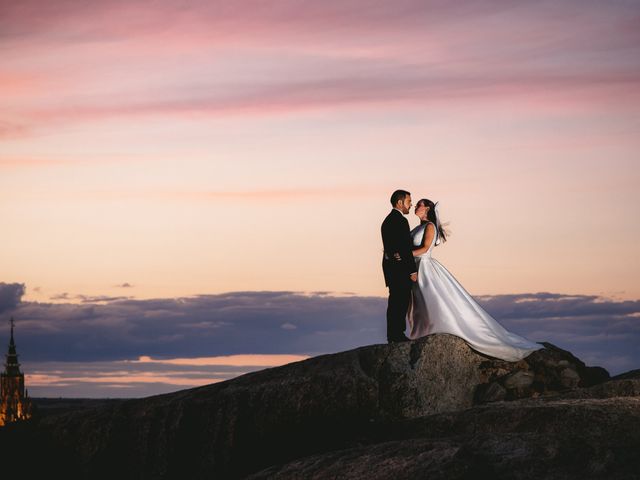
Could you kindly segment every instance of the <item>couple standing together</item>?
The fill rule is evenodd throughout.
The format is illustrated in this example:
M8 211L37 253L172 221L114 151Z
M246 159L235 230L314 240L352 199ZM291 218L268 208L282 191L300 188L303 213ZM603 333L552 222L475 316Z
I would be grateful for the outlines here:
M389 289L387 316L387 338L389 343L407 341L435 333L448 333L462 338L475 350L487 355L509 361L517 361L544 347L508 331L487 313L440 263L432 257L432 249L447 239L438 215L437 204L427 199L418 200L414 213L420 218L420 224L411 231L405 215L409 213L412 203L410 192L398 190L391 195L392 210L382 224L381 229L384 248L383 267L385 282ZM409 325L409 336L404 336L407 320Z

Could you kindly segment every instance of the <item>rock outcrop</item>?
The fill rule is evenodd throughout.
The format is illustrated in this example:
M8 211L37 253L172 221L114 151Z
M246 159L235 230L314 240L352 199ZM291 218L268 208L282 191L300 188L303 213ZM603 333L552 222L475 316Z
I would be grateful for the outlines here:
M552 479L637 479L640 475L640 459L637 454L640 443L640 396L619 398L587 399L542 398L497 403L395 423L349 448L321 453L269 468L248 477L253 480L272 479L276 480L341 478L353 480L426 478L440 480L484 479L509 480ZM640 389L640 381L636 380L636 390Z
M0 441L17 450L28 445L50 460L50 469L62 468L67 478L133 478L139 479L198 478L240 478L254 473L258 479L273 476L284 478L358 478L356 470L366 471L367 463L378 464L380 471L394 474L376 478L407 478L402 470L433 474L462 475L466 471L459 462L490 466L489 456L497 460L501 451L514 461L507 465L532 462L539 449L544 450L541 459L564 459L541 445L546 431L583 433L575 419L595 411L589 402L601 402L599 408L608 421L628 420L632 426L637 419L636 385L632 379L609 382L606 370L588 366L569 353L550 345L517 363L504 362L476 353L461 339L448 335L434 335L409 343L369 346L256 372L225 382L164 395L106 404L102 407L39 417L31 422L0 432ZM633 383L615 391L602 386L622 382ZM602 439L590 437L584 448L596 448ZM617 433L607 425L598 424L597 431ZM550 416L563 420L551 426L544 419ZM557 443L558 452L575 447Z

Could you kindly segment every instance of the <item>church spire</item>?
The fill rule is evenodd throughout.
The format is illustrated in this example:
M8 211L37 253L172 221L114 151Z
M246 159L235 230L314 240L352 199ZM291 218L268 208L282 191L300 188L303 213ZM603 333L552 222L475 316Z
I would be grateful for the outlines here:
M11 325L11 333L5 365L5 371L0 373L0 427L8 423L29 418L32 416L32 408L31 403L25 391L24 379L24 375L20 370L14 337L14 332L15 322L13 316L10 321Z
M10 321L11 325L11 333L9 345L7 356L6 354L5 375L16 376L21 374L19 367L18 356L14 339L14 330L15 322L12 316Z
M14 331L15 321L13 317L12 316L10 320L11 326L10 345L10 349L12 346L15 351Z

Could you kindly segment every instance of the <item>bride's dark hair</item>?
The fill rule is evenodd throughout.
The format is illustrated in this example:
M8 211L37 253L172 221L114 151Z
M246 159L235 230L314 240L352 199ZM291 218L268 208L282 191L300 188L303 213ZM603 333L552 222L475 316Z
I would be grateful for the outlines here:
M423 198L418 201L416 205L418 205L421 203L427 207L429 207L427 214L427 219L433 223L436 229L436 232L439 238L442 242L446 242L447 238L447 233L444 228L441 219L439 225L436 217L435 204L431 200Z

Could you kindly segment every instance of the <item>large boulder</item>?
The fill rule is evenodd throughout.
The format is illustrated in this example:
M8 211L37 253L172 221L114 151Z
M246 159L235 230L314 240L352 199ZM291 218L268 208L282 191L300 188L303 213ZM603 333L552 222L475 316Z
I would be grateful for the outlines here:
M486 403L491 401L507 399L512 400L546 395L579 387L589 387L604 382L610 378L609 374L603 367L588 367L580 360L569 352L561 349L549 343L543 342L545 348L534 352L519 362L506 362L494 359L488 359L480 364L479 369L482 374L481 381L476 391L476 403Z

